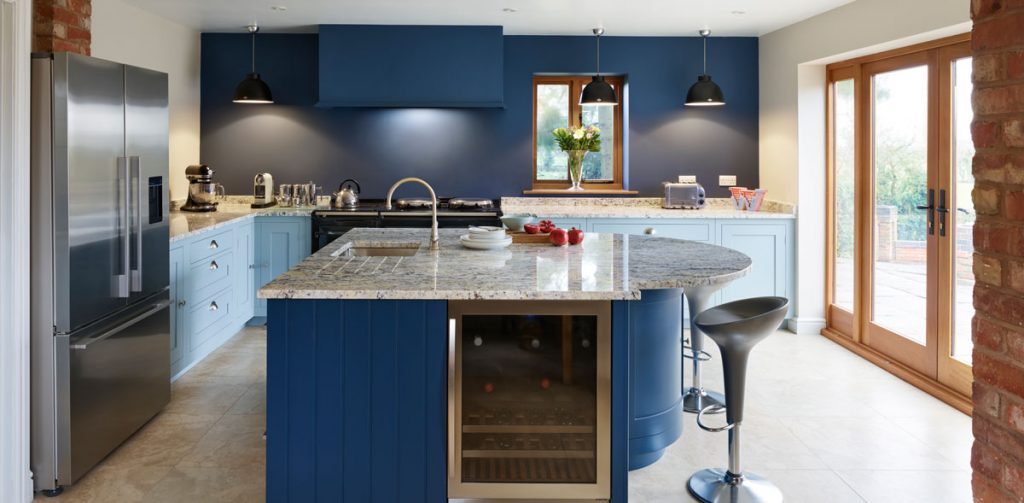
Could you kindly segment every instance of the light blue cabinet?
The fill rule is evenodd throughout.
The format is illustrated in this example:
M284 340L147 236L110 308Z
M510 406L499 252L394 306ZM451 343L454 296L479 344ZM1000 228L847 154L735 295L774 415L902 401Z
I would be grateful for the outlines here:
M172 370L172 376L176 373L174 369L178 367L184 355L185 345L183 339L187 332L184 305L184 297L181 287L184 283L185 257L185 247L177 246L170 249L170 271L171 331L170 350Z
M262 217L256 221L257 235L255 261L257 270L256 291L258 289L300 262L311 253L310 220L306 217ZM258 317L266 317L266 299L255 299L254 315Z
M255 316L265 316L265 303L256 303L257 285L264 284L308 256L310 248L309 217L260 217L256 219L244 219L174 242L170 249L170 281L172 309L171 366L174 379L218 348ZM261 305L264 311L257 311Z
M588 231L603 233L642 234L681 239L709 243L715 243L715 227L713 219L684 221L680 220L622 219L590 219Z
M232 277L236 315L237 319L243 323L248 321L254 316L255 288L256 281L255 276L256 269L255 250L255 224L253 220L247 220L238 224L235 230L234 257L235 261L234 272Z
M790 298L793 294L793 270L792 221L759 221L753 220L731 221L719 220L717 224L721 245L741 252L751 257L753 264L751 271L745 276L734 281L721 291L721 302L728 302L745 298L763 296L780 296Z

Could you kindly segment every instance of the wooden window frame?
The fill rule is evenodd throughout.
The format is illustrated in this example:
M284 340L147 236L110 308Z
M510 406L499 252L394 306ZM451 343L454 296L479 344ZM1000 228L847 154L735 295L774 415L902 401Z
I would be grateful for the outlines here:
M532 88L533 98L532 127L532 148L533 152L532 183L533 191L555 191L568 189L571 185L568 176L568 167L566 167L566 180L539 180L537 172L537 140L539 132L537 128L537 93L538 85L547 84L569 84L570 105L569 110L569 126L576 126L580 124L583 105L580 105L578 99L584 86L591 81L592 76L586 75L546 76L538 75L533 78ZM620 103L614 107L615 113L614 145L615 150L612 180L590 182L584 179L582 186L585 190L596 191L623 191L623 113L625 94L625 78L621 76L605 76L606 80L617 90Z
M939 97L949 93L948 72L940 63L964 55L964 47L971 41L971 33L966 33L835 63L826 66L826 202L825 263L826 267L825 302L826 326L822 331L823 335L917 387L969 415L973 409L969 393L969 376L952 369L944 369L943 354L949 351L949 339L952 335L949 317L929 312L939 323L937 347L939 352L937 377L926 374L872 346L869 319L871 307L872 241L873 212L871 202L874 196L870 160L872 155L871 132L871 91L867 75L900 59L918 55L930 65L930 86L937 87L930 92L929 110L938 110L936 117L929 119L929 164L948 162L949 137L939 133L951 128L944 114L948 114L948 103ZM835 273L836 214L835 210L836 192L834 129L834 86L836 82L853 79L855 88L854 201L855 268L854 277L854 313L833 304ZM937 288L938 302L949 304L952 297L951 289L945 287ZM948 255L951 239L937 246L937 253Z

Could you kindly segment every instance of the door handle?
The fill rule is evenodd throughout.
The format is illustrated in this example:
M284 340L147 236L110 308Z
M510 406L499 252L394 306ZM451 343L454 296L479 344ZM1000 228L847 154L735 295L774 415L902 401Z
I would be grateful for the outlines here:
M449 322L448 361L448 461L449 480L453 480L457 473L455 464L456 452L455 454L456 434L456 406L455 402L456 384L456 364L457 320L450 317Z
M915 209L922 210L928 210L927 219L927 227L929 235L934 235L934 214L935 210L934 199L934 189L928 189L928 202L927 206L917 205Z
M120 205L119 212L121 239L121 269L115 279L115 294L117 298L126 298L130 296L130 276L131 234L129 218L129 203L131 188L128 164L128 159L124 157L117 157L116 162L120 185L119 190L123 191L124 195L118 203Z
M70 348L74 350L87 350L90 345L104 340L112 336L162 310L167 308L172 302L168 299L154 304L152 308L113 328L94 338L90 338L86 341L70 345Z
M939 206L935 211L939 213L939 233L940 237L946 236L946 216L949 210L946 206L946 190L941 188L939 195Z
M143 291L142 278L143 265L142 238L142 205L143 185L141 171L141 161L139 156L133 156L129 158L129 164L133 175L136 181L135 186L135 197L131 199L134 201L135 209L134 213L135 221L135 240L134 238L136 262L135 268L131 270L131 292L139 292Z

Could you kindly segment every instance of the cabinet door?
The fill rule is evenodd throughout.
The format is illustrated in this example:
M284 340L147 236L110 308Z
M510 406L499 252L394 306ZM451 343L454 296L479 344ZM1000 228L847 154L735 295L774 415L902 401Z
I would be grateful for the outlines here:
M639 235L643 234L709 243L713 243L715 239L715 228L713 220L691 220L687 221L663 219L590 219L590 231L604 233L615 233Z
M721 240L721 245L742 252L752 259L752 268L748 275L734 281L721 291L721 299L722 303L745 298L763 296L777 296L788 297L792 294L790 280L790 222L775 223L762 221L748 222L729 222L719 221L718 228Z
M232 272L232 281L235 298L234 307L239 321L246 322L253 317L255 294L255 263L254 224L251 220L239 224L235 230L235 241L234 250L235 266Z
M183 314L186 310L184 303L185 299L184 270L187 265L183 246L170 249L169 272L171 308L170 319L171 329L170 356L172 368L172 376L177 370L177 365L181 360L184 353L184 349L187 345L183 339L188 333Z
M266 217L257 222L257 238L256 261L258 268L256 287L257 290L298 263L310 254L310 223L308 217ZM255 299L255 316L266 316L266 299Z

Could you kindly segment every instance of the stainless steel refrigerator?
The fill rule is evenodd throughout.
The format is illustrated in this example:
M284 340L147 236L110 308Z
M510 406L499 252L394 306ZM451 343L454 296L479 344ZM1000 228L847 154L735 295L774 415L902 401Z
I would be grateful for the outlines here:
M167 74L79 55L59 53L34 55L32 62L32 192L31 197L32 467L36 489L53 491L76 481L161 410L170 400L169 226L166 181L168 174L168 89Z

